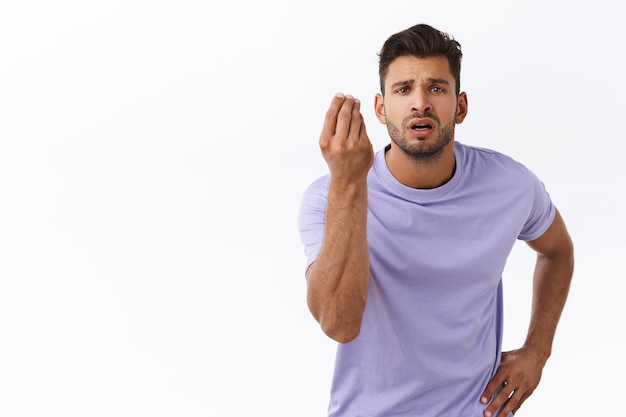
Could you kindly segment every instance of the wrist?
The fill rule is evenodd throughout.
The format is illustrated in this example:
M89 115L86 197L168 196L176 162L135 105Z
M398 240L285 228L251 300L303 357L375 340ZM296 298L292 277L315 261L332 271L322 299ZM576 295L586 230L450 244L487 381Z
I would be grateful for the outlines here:
M524 344L523 348L527 350L533 351L537 357L538 360L543 364L545 364L551 355L551 346L544 346L543 344L533 343L532 341L528 341Z
M359 178L331 177L329 188L329 195L332 194L335 198L350 199L361 198L359 197L367 196L367 177Z

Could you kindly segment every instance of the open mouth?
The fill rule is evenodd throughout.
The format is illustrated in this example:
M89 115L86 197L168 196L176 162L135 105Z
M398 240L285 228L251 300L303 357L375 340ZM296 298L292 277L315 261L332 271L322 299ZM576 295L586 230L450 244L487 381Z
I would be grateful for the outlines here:
M410 130L417 133L432 131L435 127L435 122L433 119L426 117L421 117L419 118L413 118L407 122L406 126Z
M428 124L415 124L411 126L411 129L415 131L419 131L432 129L432 125Z

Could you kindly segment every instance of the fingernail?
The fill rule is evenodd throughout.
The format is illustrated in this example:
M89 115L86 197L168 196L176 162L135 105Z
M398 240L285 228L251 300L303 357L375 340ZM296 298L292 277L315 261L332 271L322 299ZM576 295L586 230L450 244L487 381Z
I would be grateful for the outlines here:
M492 413L488 411L487 411L483 414L485 414L485 417L491 417Z
M482 402L480 403L487 404L488 400L488 398L486 397L482 397L480 401Z
M337 92L336 97L340 98L344 98L344 94L340 93L338 93Z

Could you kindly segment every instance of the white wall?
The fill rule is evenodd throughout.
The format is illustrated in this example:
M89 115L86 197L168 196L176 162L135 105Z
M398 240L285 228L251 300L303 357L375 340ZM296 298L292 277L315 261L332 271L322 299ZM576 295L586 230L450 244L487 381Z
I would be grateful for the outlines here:
M576 245L577 265L572 290L542 383L518 416L613 414L622 408L616 376L626 372L623 356L624 278L624 174L622 167L624 96L624 24L618 1L398 1L394 2L186 1L6 1L0 4L0 416L233 416L256 415L315 417L325 415L335 345L324 337L305 307L304 257L295 224L301 191L327 169L316 145L323 117L333 93L340 91L362 98L368 131L377 149L389 140L373 114L373 96L378 90L377 53L388 35L422 21L455 35L464 48L462 87L469 95L470 115L457 129L458 141L498 149L525 163L543 179L567 223ZM516 347L524 337L528 318L533 255L521 244L515 248L506 272L506 348Z

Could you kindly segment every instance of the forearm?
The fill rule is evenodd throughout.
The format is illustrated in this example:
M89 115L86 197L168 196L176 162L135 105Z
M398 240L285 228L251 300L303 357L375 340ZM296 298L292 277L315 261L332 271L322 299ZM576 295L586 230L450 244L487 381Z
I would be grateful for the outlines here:
M530 324L525 346L533 348L545 363L551 353L552 345L558 322L564 307L567 297L573 272L573 250L570 243L551 255L538 253L533 282L533 299Z
M307 272L308 291L307 295L309 308L325 333L333 339L343 343L347 342L358 336L366 301L369 281L369 257L366 234L367 216L367 189L366 178L359 181L348 183L331 180L328 198L324 239L319 255Z
M526 341L522 348L514 351L503 352L499 369L487 386L481 400L485 404L489 404L484 413L485 416L492 416L499 408L503 407L497 415L507 415L511 411L515 412L535 389L539 383L543 369L550 355L558 322L565 304L573 272L573 245L558 211L557 211L554 221L547 231L539 238L528 243L537 253L533 284L533 298L530 325ZM502 390L503 384L507 386L507 390Z

